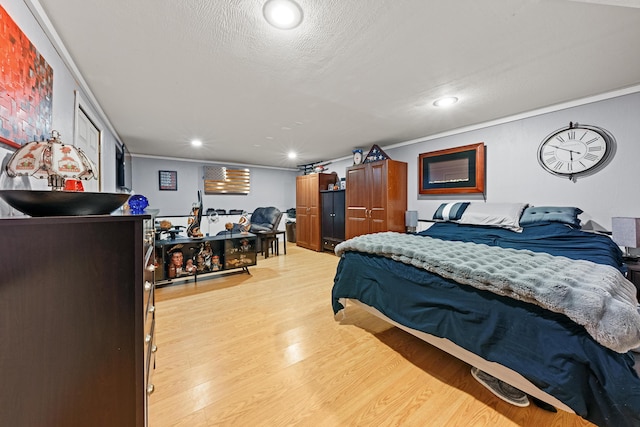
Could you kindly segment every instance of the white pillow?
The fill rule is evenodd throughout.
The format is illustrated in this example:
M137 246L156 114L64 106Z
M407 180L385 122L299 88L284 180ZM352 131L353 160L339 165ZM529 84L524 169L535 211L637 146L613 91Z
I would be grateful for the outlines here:
M481 225L502 227L517 231L522 230L519 224L519 220L523 211L527 206L527 204L521 203L474 203L472 202L464 212L459 222L465 224Z

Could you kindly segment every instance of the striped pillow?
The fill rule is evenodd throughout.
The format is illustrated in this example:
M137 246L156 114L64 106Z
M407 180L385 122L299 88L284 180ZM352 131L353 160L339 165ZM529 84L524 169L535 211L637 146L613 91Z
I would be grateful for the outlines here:
M440 205L434 214L433 219L436 220L455 221L459 220L469 204L469 202L459 202L455 203L444 203Z

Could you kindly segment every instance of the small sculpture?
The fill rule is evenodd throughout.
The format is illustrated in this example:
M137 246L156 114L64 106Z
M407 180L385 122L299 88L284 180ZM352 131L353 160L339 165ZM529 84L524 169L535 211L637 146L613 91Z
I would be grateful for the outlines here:
M248 214L245 210L240 218L238 223L241 228L241 234L245 234L244 235L248 234L251 225L249 220L247 216Z
M202 238L204 234L200 231L200 227L202 212L202 202L201 193L202 192L198 191L198 201L193 204L190 216L188 222L187 235L192 238Z

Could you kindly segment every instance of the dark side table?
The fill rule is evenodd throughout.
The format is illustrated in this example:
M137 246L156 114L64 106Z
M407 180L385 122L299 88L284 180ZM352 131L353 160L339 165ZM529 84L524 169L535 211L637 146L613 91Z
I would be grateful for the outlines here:
M628 269L627 275L627 279L633 283L636 287L637 291L637 297L640 302L640 261L636 260L626 260L625 263Z
M279 255L279 240L278 235L283 235L283 245L284 253L286 256L286 234L285 230L276 230L274 231L256 231L255 233L261 240L261 250L264 254L265 259L269 257L269 250L274 255Z

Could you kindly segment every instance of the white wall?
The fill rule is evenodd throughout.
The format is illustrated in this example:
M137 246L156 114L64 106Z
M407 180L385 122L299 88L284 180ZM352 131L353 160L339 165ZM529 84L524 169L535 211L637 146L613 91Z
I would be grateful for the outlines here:
M409 144L382 148L392 159L408 162L408 209L418 211L420 219L430 219L440 203L447 201L467 201L486 202L521 202L537 205L576 206L583 210L582 221L592 220L609 230L612 216L640 216L640 191L637 184L640 179L640 123L637 119L640 108L640 91L629 94L513 120L452 134L448 136L418 140ZM576 182L549 174L540 167L537 160L537 150L541 141L553 131L568 125L570 121L600 126L610 131L616 139L617 149L614 158L604 169L591 176L579 177ZM418 194L418 157L421 153L483 142L486 146L486 195L444 195L430 196ZM202 190L203 163L176 161L134 157L134 190L149 197L152 207L160 209L162 215L185 215L196 198L197 189ZM250 196L204 196L204 207L253 210L256 206L273 205L283 210L295 206L295 172L252 167L252 188ZM162 169L178 171L178 192L158 191L158 172ZM345 160L334 160L328 167L329 172L336 171L341 179L352 162L350 157ZM362 147L366 153L369 147Z
M239 209L251 212L257 207L273 206L283 211L295 207L295 181L296 171L248 166L251 174L250 191L249 195L205 195L203 182L204 166L213 164L194 161L186 161L143 157L133 155L133 176L132 183L134 192L145 196L149 200L150 208L159 209L159 216L167 216L188 215L191 209L192 204L197 201L197 190L201 191L203 195L203 208L205 212L209 208L230 210ZM159 191L158 170L171 170L177 172L178 191Z
M78 84L73 75L66 65L23 0L0 0L0 4L21 30L53 69L53 83L52 130L58 130L61 134L61 139L66 143L74 143L75 91L79 91L81 104L91 118L102 132L101 181L102 191L111 192L115 191L115 147L118 143L117 136L112 133L105 122L98 114L95 106L90 103L89 97ZM2 165L2 171L0 175L0 189L47 189L46 180L34 179L25 177L15 178L9 178L3 168L14 149L0 143L0 161ZM14 210L0 200L0 216L23 215Z
M439 138L419 140L412 144L393 148L382 148L392 159L408 162L408 210L418 210L420 219L430 219L440 203L447 201L484 201L481 195L430 196L418 194L418 156L422 153L482 142L486 144L486 202L523 202L535 205L576 206L583 210L582 221L592 220L610 230L612 216L640 216L640 91L630 94L577 106ZM537 150L541 141L553 131L568 125L570 121L603 127L611 132L617 141L617 150L614 158L604 169L591 176L579 177L576 182L549 174L540 167L537 160ZM351 159L330 164L329 170L337 172L341 178L345 176L345 168L352 164ZM362 147L366 155L369 147Z

